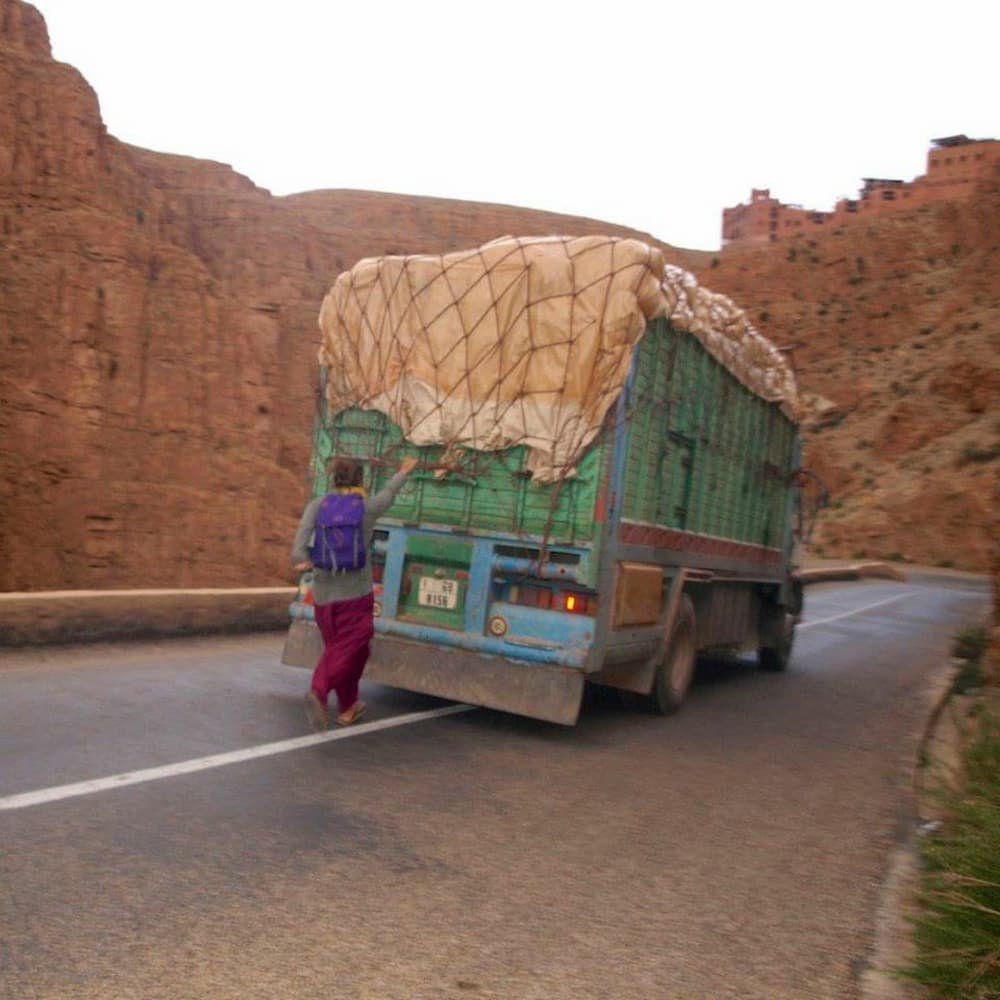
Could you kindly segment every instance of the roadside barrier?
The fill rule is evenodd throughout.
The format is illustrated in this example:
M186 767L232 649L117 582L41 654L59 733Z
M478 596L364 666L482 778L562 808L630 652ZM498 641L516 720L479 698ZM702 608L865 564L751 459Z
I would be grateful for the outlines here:
M203 634L283 630L289 625L289 606L297 592L295 587L227 589L222 588L96 591L0 592L0 647ZM798 574L804 584L875 577L903 581L906 577L899 569L886 563L866 562L841 566L804 569Z
M273 588L128 590L112 591L65 591L0 593L0 647L133 638L149 638L184 635L277 630L287 628L289 621L288 608L296 593L296 587Z
M846 581L867 578L880 578L902 582L907 579L906 574L897 567L883 562L863 562L852 564L800 570L797 575L804 585L821 582Z

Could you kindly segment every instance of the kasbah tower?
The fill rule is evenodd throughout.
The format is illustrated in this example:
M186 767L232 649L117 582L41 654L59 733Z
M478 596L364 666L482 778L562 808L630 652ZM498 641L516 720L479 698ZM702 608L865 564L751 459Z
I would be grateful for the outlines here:
M770 196L770 189L752 189L750 202L724 209L722 221L722 247L746 247L770 243L858 218L869 218L937 202L974 197L978 185L1000 169L1000 141L993 139L971 139L963 134L933 140L927 158L927 172L910 182L895 179L865 178L857 199L842 199L831 212L813 211L797 205L785 204Z

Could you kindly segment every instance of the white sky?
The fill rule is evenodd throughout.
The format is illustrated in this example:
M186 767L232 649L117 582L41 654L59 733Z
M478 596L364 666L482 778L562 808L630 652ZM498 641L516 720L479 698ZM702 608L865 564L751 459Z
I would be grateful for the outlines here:
M927 4L896 0L673 2L504 0L500 3L376 0L290 0L261 4L248 0L33 0L47 20L55 58L76 66L96 91L109 132L134 145L226 162L276 195L321 188L356 188L497 202L593 217L643 230L677 246L717 249L723 207L747 200L751 186L768 187L780 200L822 210L855 193L863 176L910 178L923 172L930 138L957 133L1000 138L1000 85L996 67L1000 5L983 0Z

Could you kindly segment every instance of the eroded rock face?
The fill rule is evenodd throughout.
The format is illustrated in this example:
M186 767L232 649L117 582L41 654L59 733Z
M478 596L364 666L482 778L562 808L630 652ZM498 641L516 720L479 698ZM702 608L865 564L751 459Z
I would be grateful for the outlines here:
M501 235L635 235L663 248L667 260L692 270L706 287L732 296L768 338L792 346L802 389L823 400L807 433L807 459L833 487L834 508L821 517L816 539L824 555L907 558L984 570L996 546L1000 449L1000 190L984 190L979 203L934 207L755 250L707 254L674 250L646 235L602 222L500 206L352 191L326 191L276 198L224 165L136 149L106 134L94 93L75 69L53 61L43 17L22 0L0 0L0 589L263 585L287 582L288 546L304 498L315 395L318 307L335 276L362 257L387 253L440 253L480 244Z
M821 398L805 423L806 463L821 473L831 486L833 506L820 517L815 538L820 554L848 558L893 558L986 571L997 549L1000 467L1000 181L984 184L975 202L939 204L877 221L861 221L758 249L679 255L704 283L735 298L776 344L791 347L801 388Z
M0 479L0 590L24 589L258 585L287 582L290 541L304 500L316 388L319 304L336 275L364 256L394 252L447 252L511 233L526 235L607 233L652 238L605 223L500 206L336 190L276 199L224 165L141 150L108 136L93 92L74 68L52 61L45 23L35 9L19 0L0 0L0 429L3 467Z

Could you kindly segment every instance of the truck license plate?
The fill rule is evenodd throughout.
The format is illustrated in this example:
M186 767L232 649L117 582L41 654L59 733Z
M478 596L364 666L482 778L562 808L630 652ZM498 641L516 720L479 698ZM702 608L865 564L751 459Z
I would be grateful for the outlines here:
M456 608L458 596L458 585L456 581L445 579L437 579L429 577L421 577L419 582L418 601L420 605L430 607L450 610Z

